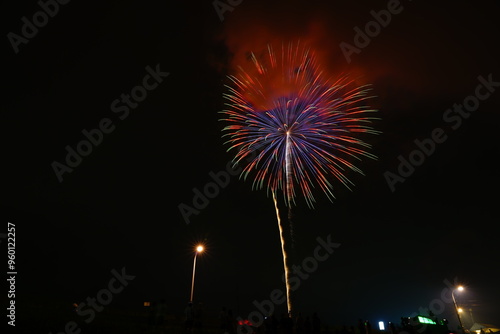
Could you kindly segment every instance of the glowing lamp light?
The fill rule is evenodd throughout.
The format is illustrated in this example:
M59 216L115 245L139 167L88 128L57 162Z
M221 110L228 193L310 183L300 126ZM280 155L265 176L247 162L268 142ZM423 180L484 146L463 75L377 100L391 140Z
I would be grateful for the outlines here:
M385 330L385 326L383 321L379 321L378 324L379 326L379 330L383 331Z
M463 291L464 289L464 287L462 286L458 286L457 289L459 291Z
M457 310L460 314L461 312L462 314L463 310L462 308L458 308Z
M197 246L196 247L196 252L194 256L193 263L193 271L192 278L191 289L190 302L194 301L193 300L194 285L195 277L196 259L198 254L204 251L204 246L200 244Z

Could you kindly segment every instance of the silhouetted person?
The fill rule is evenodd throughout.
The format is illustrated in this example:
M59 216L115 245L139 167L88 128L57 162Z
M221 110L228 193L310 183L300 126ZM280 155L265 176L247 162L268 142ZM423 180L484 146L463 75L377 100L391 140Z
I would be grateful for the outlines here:
M278 320L274 314L271 317L271 322L272 326L271 329L271 333L276 334L278 333L278 329L279 323L278 325Z
M200 301L194 310L194 328L195 328L197 333L201 333L202 332L203 322L203 305Z
M286 329L285 331L286 325L286 320L284 312L283 314L282 312L279 323L280 334L286 334Z
M304 318L303 318L301 313L299 312L295 322L296 334L304 334L305 330L304 325Z
M224 307L222 307L222 309L220 313L219 314L219 321L221 333L226 333L227 331L227 315L226 308Z
M155 323L156 319L155 317L156 313L156 301L155 303L154 301L150 303L148 320L148 324L151 329L152 333L153 332L156 325Z
M372 330L372 328L370 323L367 319L365 322L366 334L371 334Z
M264 326L264 333L267 334L271 334L272 332L272 319L270 315L269 317L265 317L264 320L263 324Z
M184 311L185 323L185 332L187 333L191 333L193 329L194 319L194 311L193 306L191 302L190 301Z
M166 301L165 299L161 299L156 305L155 312L155 323L157 327L163 326L166 312L167 304L166 306Z
M319 318L316 312L314 312L312 319L312 333L314 334L318 334L320 333L321 323Z
M231 309L229 310L228 310L226 318L226 328L228 333L231 334L235 334L236 330L236 321L234 317Z
M285 315L284 318L284 326L283 331L284 329L284 334L292 334L293 332L293 320L290 315Z
M358 330L359 334L365 334L366 331L364 321L363 323L362 319L358 319Z
M396 328L393 322L390 322L389 325L390 333L393 334L397 334Z
M305 334L312 334L312 324L310 319L309 316L306 316L304 323Z

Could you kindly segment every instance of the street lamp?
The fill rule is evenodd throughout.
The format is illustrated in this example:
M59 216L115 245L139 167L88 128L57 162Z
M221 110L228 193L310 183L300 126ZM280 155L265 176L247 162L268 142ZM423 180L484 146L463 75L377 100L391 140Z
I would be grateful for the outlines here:
M191 289L190 302L193 302L194 282L195 278L196 260L198 253L199 253L203 252L204 248L202 245L198 245L196 248L196 250L194 258L193 267L192 280Z
M462 312L462 309L457 307L456 299L455 298L454 294L454 290L452 290L452 297L454 304L455 309L459 322L460 328L461 328L463 333L465 333L460 316L460 312ZM461 291L460 292L464 290L464 288L463 286L459 286L455 289L459 291Z

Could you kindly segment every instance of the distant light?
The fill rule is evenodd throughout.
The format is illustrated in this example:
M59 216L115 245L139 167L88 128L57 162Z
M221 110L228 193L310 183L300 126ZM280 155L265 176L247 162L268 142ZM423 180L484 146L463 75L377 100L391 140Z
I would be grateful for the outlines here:
M457 289L459 291L463 291L464 289L464 287L462 286L458 286Z
M459 313L463 312L463 309L462 308L458 308L457 310Z
M197 245L196 251L198 252L202 252L204 249L205 248L201 245L199 245L198 247Z
M245 319L246 320L240 320L238 321L238 325L242 326L244 325L248 326L252 326L252 324L249 320Z
M149 307L150 306L150 302L145 302L142 304L146 307Z
M418 319L420 323L429 324L436 324L436 322L429 318L421 316L418 316Z
M378 325L379 323L379 328L381 331L385 330L385 326L383 321L379 321Z

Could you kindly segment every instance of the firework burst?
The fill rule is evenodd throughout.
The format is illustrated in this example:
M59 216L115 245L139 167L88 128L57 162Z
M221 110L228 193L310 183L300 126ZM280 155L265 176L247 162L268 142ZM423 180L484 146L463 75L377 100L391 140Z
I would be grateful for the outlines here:
M302 195L308 206L313 207L315 200L313 189L317 188L331 200L335 198L333 190L335 179L349 189L353 184L346 175L348 171L364 174L354 163L363 157L376 158L368 152L370 145L362 140L359 135L365 133L378 134L370 125L375 118L371 116L375 111L364 104L369 97L369 86L358 86L346 76L333 79L327 76L313 51L298 44L283 45L275 51L270 45L261 55L249 54L250 64L248 68L239 67L237 72L229 77L231 84L226 86L228 92L224 96L227 101L223 120L228 124L223 130L230 150L235 152L234 162L243 166L242 177L253 175L253 188L265 188L272 193L278 218L286 275L287 269L283 232L275 194L281 191L286 205L291 208L298 194ZM287 284L288 310L291 311L288 282Z
M281 189L288 207L294 202L298 190L302 193L308 205L312 207L315 200L312 189L318 187L331 201L334 197L331 175L349 189L353 184L344 173L347 169L363 174L352 162L363 157L376 158L366 150L371 146L355 136L361 133L378 133L369 126L375 118L368 116L375 111L363 104L368 98L369 86L356 87L345 75L334 81L325 77L310 50L290 45L282 48L277 55L270 46L261 61L252 53L250 57L254 68L247 71L240 67L240 72L229 77L233 85L226 88L230 91L225 95L228 109L223 111L229 124L224 129L228 138L229 150L236 150L235 163L243 164L243 175L245 179L251 174L255 173L253 188L266 188L274 193Z

